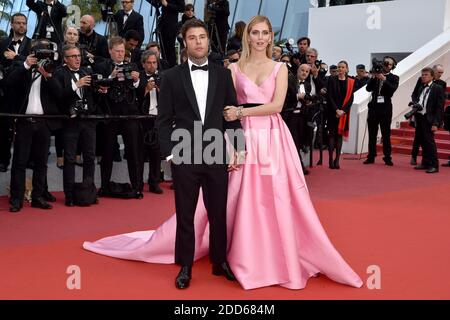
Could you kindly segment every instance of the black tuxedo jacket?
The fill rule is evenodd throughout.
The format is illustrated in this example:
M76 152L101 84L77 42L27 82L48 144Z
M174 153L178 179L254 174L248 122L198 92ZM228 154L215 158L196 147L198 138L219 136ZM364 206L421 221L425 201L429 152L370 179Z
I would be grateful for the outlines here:
M39 32L41 38L45 38L46 32L46 28L47 22L50 23L50 21L54 24L55 31L52 36L52 41L59 43L63 41L64 37L62 29L62 19L67 16L67 7L58 1L55 1L52 7L49 20L48 15L44 16L45 21L41 25L40 31L36 29L39 27L39 22L42 17L42 13L47 11L47 5L42 1L27 0L26 4L30 9L36 13L38 22L36 28L35 33Z
M97 63L110 58L107 39L103 36L94 31L90 36L80 33L79 41L81 49L86 50L90 53L94 55L95 63Z
M386 75L386 81L384 81L379 95L379 91L380 80L375 78L371 78L368 82L366 88L367 91L372 93L372 99L368 106L369 110L369 113L386 114L392 114L392 97L399 85L399 77L391 73ZM378 95L383 96L385 101L383 104L377 103L377 99Z
M143 71L140 71L140 81L139 86L137 90L138 99L140 111L145 115L149 114L150 100L150 94L145 95L145 89L147 84L149 80L145 70L141 70ZM159 97L159 93L157 89L157 98ZM158 73L159 77L161 77L161 73Z
M179 13L183 13L185 8L185 0L169 0L167 7L162 6L161 17L161 27L165 30L172 30L175 34L177 30L178 16ZM150 2L150 0L145 1Z
M32 83L32 69L27 70L22 63L18 64L14 64L7 79L7 82L10 87L14 87L17 94L15 96L12 113L18 113L25 114L29 97L29 93ZM41 101L43 109L45 115L60 115L61 113L58 107L58 101L54 93L60 88L57 83L56 79L53 77L46 79L41 75ZM62 123L60 119L51 119L46 121L51 131L61 128Z
M57 97L61 112L69 116L69 110L71 106L73 106L76 101L81 100L77 93L73 90L72 85L72 79L74 80L71 72L67 66L62 66L55 71L54 77L57 82L59 89L55 93L56 97ZM83 97L87 103L89 109L88 113L90 114L94 113L94 104L92 88L89 86L84 86L82 89L83 93ZM81 78L92 73L87 69L81 66L79 70L79 76Z
M10 67L14 61L18 61L22 62L26 60L26 57L30 54L31 44L31 39L25 36L20 46L19 47L18 54L13 60L9 60L4 56L4 52L8 49L10 49L14 51L14 49L11 45L11 43L13 39L12 37L8 37L4 39L0 42L0 63L6 68Z
M145 36L144 29L143 16L133 9L132 13L128 17L125 24L123 22L125 13L123 9L117 11L114 15L114 19L117 24L118 32L120 36L124 38L127 31L134 30L138 32L141 38L140 44L144 41ZM102 17L103 21L107 21L107 11L102 10Z
M179 141L171 141L171 136L174 129L182 129L187 130L190 134L191 163L194 163L194 151L201 153L210 142L199 143L197 140L194 145L194 122L201 122L201 118L190 74L188 62L165 71L162 81L159 97L157 125L159 130L159 136L162 157L166 157L172 154L172 149ZM226 105L237 105L237 98L230 70L224 68L209 62L209 78L205 118L205 122L201 127L203 132L208 129L218 129L223 133L227 129L242 129L240 121L226 122L223 116L223 110ZM234 140L233 142L235 149L239 147ZM244 139L242 130L239 139ZM225 141L223 140L223 145L225 148Z
M430 125L439 127L442 124L445 99L444 89L441 85L434 83L431 85L426 106L424 106L426 111L425 115L427 120ZM421 83L418 88L414 91L412 96L412 100L419 103L423 102L418 100L420 100L420 96L423 90L426 89Z

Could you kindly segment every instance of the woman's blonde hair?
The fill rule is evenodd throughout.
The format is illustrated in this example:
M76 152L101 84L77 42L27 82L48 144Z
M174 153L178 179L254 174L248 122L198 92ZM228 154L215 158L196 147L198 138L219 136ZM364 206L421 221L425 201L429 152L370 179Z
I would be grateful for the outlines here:
M249 42L249 36L252 29L254 25L264 22L268 25L271 35L271 39L266 49L266 56L270 59L272 58L273 42L273 32L272 25L269 19L266 16L258 15L252 18L246 26L244 30L242 41L242 50L241 57L238 63L239 67L243 67L243 64L248 60L250 56L251 50Z

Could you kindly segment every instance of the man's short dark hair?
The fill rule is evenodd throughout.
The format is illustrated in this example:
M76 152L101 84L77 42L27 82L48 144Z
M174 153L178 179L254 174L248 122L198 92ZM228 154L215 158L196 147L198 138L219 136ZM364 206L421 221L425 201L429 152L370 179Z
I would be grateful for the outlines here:
M183 39L185 39L187 31L190 29L195 28L203 28L206 32L207 36L208 34L208 30L206 25L202 20L196 19L191 19L187 21L186 21L182 27L181 32Z
M311 42L310 38L306 37L302 37L297 40L297 45L301 44L299 43L305 40L307 41L308 47L310 46Z
M227 58L228 58L235 54L238 54L238 51L236 50L228 50L227 53Z
M16 12L18 13L13 14L10 19L10 23L13 23L16 16L17 17L24 17L27 22L27 18L26 15L22 14L24 13Z
M160 48L160 44L157 42L149 42L146 47L146 50L148 50L153 47L157 47L159 52L160 50L161 52Z
M155 56L157 61L158 61L158 58L157 53L151 50L147 50L143 52L141 58L141 63L144 64L150 56Z
M363 64L358 64L356 67L356 69L365 70L365 65Z
M142 40L140 34L135 30L129 30L124 34L126 35L124 37L126 41L129 41L131 39L138 41L136 42L141 42Z
M435 73L433 69L429 67L426 67L421 70L422 73L427 73L428 71L433 78Z
M190 11L188 10L194 9L194 8L193 4L189 4L191 3L185 5L185 11Z
M80 52L79 46L78 48L76 45L71 44L67 44L65 45L64 45L62 49L64 56L65 58L66 56L66 52L70 50L76 49Z
M331 65L329 68L329 70L333 70L337 69L337 66L335 65Z

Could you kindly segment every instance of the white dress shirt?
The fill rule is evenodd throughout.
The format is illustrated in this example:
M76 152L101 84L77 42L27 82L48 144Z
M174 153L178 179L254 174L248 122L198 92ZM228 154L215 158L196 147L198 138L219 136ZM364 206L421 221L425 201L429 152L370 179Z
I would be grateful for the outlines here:
M14 48L14 50L17 56L19 53L19 48L21 44L17 43L13 46ZM18 41L20 40L22 43L24 39L24 36L22 37L21 38L17 40Z
M155 88L148 93L150 98L149 115L156 115L158 114L157 105L158 107L157 96L157 89ZM150 76L148 73L147 76ZM154 78L149 78L152 79Z
M426 107L428 100L431 88L431 86L433 83L433 81L432 81L427 84L427 86L422 91L419 99L419 103L422 105L423 109L420 111L419 112L420 114L425 115L426 111Z
M195 93L196 99L200 114L202 123L204 124L205 119L206 107L208 87L209 76L209 72L201 70L197 70L193 71L191 70L193 63L191 60L188 60L189 69L193 86ZM208 61L201 65L202 66L208 65Z
M123 25L125 25L128 18L131 14L133 10L131 10L128 12L124 11Z

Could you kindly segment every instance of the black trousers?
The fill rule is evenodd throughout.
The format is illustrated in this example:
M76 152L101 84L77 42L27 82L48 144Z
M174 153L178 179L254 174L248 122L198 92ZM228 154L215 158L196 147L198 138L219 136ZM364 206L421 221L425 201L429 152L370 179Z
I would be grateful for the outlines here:
M13 123L11 119L12 118L0 117L0 163L5 165L7 167L9 166L11 158L11 148L13 136Z
M193 264L195 245L194 215L197 205L200 187L202 188L204 205L207 211L210 228L209 248L210 260L214 263L219 264L226 261L227 233L226 224L227 193L228 181L228 174L225 166L214 167L205 165L182 165L172 165L172 171L174 179L176 212L177 224L175 250L175 262L180 265L189 266Z
M145 155L148 155L149 163L149 172L148 181L149 185L159 184L160 180L161 174L161 155L160 151L159 144L156 143L155 145L151 146L144 144L144 149ZM155 118L150 118L152 119L147 119L143 121L144 136L150 132L155 126Z
M383 148L384 160L391 160L391 142L390 138L391 134L391 129L392 113L385 114L381 114L371 113L369 110L369 115L367 120L368 124L368 130L369 142L368 147L369 151L368 158L376 158L377 154L376 146L378 133L378 127L380 127L381 132L382 136Z
M437 149L436 144L434 138L434 134L431 130L432 125L428 121L424 115L420 114L415 114L416 122L416 129L415 133L418 138L418 140L421 144L423 154L422 159L422 165L429 167L438 168L439 164L437 156Z
M112 172L114 151L114 142L115 144L117 134L121 134L123 138L125 147L125 152L127 156L127 163L130 182L134 190L138 191L142 191L143 187L142 175L143 173L143 158L142 154L143 142L142 129L139 120L127 120L125 121L111 121L105 125L104 132L105 136L103 141L104 147L101 163L101 180L102 188L106 188L110 181Z
M12 165L11 172L11 198L22 200L25 192L25 186L26 168L28 160L32 160L34 164L33 171L32 186L33 184L32 198L35 199L41 197L45 188L46 184L47 166L48 154L50 143L50 131L45 119L24 119L17 121Z
M164 58L168 63L170 68L176 65L176 57L175 44L177 33L174 25L173 27L169 27L163 26L161 29L161 40L160 38L163 59Z
M300 113L291 113L287 119L287 125L290 131L298 151L304 146L310 146L312 137L311 128L306 125L309 119L309 115Z
M88 120L69 120L65 126L62 133L64 145L64 158L63 181L64 191L66 198L73 199L73 195L75 180L75 162L78 149L78 145L80 145L83 158L83 182L89 184L94 182L95 166L95 154L96 132L96 122Z

